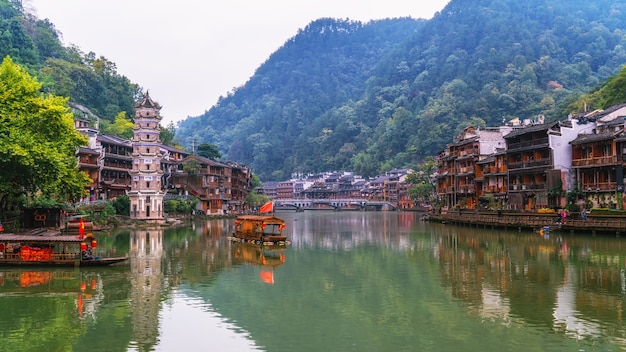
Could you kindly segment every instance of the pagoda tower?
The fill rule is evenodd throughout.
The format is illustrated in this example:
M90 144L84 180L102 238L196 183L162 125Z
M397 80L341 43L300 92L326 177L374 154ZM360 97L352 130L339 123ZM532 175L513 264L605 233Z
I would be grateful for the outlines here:
M162 118L160 114L161 106L150 98L147 91L144 98L135 105L134 128L134 135L132 141L133 150L132 154L133 166L130 172L131 180L131 187L128 193L130 200L130 217L133 219L158 221L164 219L163 212L163 203L164 193L162 189L161 180L163 173L161 169L161 163L163 156L160 151L160 131L159 124Z

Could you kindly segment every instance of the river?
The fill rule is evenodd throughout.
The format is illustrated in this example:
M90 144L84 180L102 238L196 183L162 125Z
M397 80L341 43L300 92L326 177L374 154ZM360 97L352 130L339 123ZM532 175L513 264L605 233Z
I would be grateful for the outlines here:
M470 228L420 221L420 214L410 212L310 211L276 213L286 220L290 246L282 250L264 250L259 247L230 242L227 238L233 229L233 221L226 219L197 222L191 226L160 229L126 229L99 236L97 255L130 254L130 263L119 267L80 269L38 269L0 268L0 351L399 351L610 351L626 349L626 329L624 318L626 239L607 236L545 234Z

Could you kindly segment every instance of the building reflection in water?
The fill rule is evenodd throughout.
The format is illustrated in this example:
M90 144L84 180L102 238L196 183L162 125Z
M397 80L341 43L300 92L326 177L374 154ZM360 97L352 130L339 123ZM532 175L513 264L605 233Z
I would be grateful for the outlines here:
M466 304L470 313L507 325L511 323L548 327L573 339L593 339L605 336L626 336L626 330L623 318L623 299L625 283L625 243L617 239L580 236L561 236L552 234L549 238L532 233L515 234L447 226L439 229L440 236L434 251L443 285L449 288L452 296Z
M130 276L131 286L130 300L132 313L133 338L138 345L154 345L158 342L159 328L160 297L162 293L163 274L161 268L161 262L163 255L163 229L156 228L132 231L130 235L130 262L131 272Z

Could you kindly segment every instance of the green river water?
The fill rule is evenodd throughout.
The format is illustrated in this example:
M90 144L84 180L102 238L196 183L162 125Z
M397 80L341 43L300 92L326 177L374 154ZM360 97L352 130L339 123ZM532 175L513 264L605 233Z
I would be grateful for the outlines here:
M233 232L233 220L212 220L178 228L123 230L99 236L98 255L130 255L130 263L119 267L79 269L0 268L0 351L465 351L626 351L626 328L624 321L626 239L612 237L508 232L421 222L418 212L340 212L308 211L276 213L285 220L291 245L279 251L230 242L227 237Z

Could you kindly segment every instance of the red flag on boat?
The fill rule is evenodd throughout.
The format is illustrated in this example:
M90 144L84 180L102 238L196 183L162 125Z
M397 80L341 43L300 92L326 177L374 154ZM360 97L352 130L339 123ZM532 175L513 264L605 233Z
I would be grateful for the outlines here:
M79 231L79 235L81 239L84 238L84 229L85 231L84 222L82 218L80 220Z
M266 203L260 208L259 213L269 213L273 212L273 202L271 201Z

